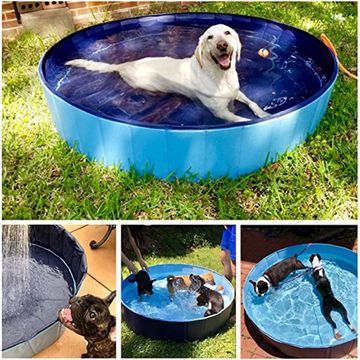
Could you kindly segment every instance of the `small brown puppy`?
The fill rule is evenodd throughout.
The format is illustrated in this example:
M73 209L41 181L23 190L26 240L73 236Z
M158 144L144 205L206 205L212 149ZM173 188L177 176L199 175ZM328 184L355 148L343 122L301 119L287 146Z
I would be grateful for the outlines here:
M173 295L174 297L175 290L188 290L191 285L191 281L189 276L185 275L181 275L175 276L170 274L167 278L167 286L169 293L171 302L173 299ZM215 285L214 277L212 273L210 271L209 273L201 274L200 276L204 281L206 283L213 285Z

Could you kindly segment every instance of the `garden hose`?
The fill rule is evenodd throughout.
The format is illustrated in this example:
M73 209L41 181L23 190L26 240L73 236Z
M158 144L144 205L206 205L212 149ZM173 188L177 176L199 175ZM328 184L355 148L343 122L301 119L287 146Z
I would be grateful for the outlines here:
M320 37L321 41L331 50L337 59L340 70L347 75L352 78L356 80L359 78L354 74L353 74L344 67L339 60L336 50L334 46L330 40L325 34L321 34Z

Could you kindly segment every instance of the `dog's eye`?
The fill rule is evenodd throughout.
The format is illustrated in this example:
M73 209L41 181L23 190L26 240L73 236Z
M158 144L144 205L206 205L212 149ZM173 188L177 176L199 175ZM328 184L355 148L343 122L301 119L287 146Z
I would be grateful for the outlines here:
M77 329L77 325L73 322L72 321L72 326L76 329Z
M207 39L210 40L213 38L213 35L209 35Z
M90 317L91 319L95 319L96 315L96 313L94 312L90 312Z
M224 35L225 34L226 35L230 35L230 31L225 31Z

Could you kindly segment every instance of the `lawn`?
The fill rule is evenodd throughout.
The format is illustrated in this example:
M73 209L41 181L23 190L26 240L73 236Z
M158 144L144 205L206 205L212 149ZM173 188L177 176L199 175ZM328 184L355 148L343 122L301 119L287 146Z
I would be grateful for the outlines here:
M145 228L144 232L152 231L152 235L158 234L160 238L158 243L162 242L162 246L154 248L150 246L147 253L142 252L148 265L152 265L166 263L185 263L203 266L223 274L223 268L219 258L220 254L220 243L222 227L218 229L202 227L193 227L187 231L179 231L177 226L157 227L158 231ZM222 330L215 335L202 340L184 344L167 341L152 340L136 335L122 321L121 328L121 357L126 358L215 358L231 358L236 357L236 327L234 322L228 322ZM128 269L123 267L122 274L124 278L129 275Z
M205 180L194 184L184 178L171 182L157 180L151 175L140 177L133 171L125 173L116 168L108 168L88 160L68 146L58 135L53 125L37 75L37 66L41 56L58 38L43 39L33 34L24 34L15 41L3 41L3 134L3 218L8 219L231 219L357 219L357 82L340 73L333 92L331 103L318 129L306 142L295 150L282 156L276 163L250 175L232 180L224 178L214 181ZM203 3L190 6L189 11L210 11L251 15L273 19L301 28L316 36L323 32L333 41L343 63L353 72L357 72L357 6L349 2L315 2L249 3L230 2L226 3ZM150 8L150 12L167 10L164 5Z

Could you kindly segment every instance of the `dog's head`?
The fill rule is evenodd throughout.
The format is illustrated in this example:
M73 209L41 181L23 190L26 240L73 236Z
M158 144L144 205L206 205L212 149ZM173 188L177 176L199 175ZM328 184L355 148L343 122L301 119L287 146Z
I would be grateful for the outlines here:
M205 280L198 275L189 274L191 275L189 277L191 282L190 289L190 290L197 291L205 284Z
M269 290L270 286L269 282L265 279L262 277L258 279L257 282L250 280L250 283L253 285L255 293L259 296L264 296L267 291Z
M309 260L311 263L313 268L316 268L322 265L321 256L318 254L312 254L309 259Z
M157 280L155 279L151 280L149 275L145 270L141 270L132 278L128 280L131 282L137 282L139 295L145 295L143 294L152 295L153 293L153 282Z
M233 66L235 66L234 62L240 60L241 44L238 34L231 28L222 24L210 26L200 38L198 45L195 51L195 56L201 67L203 67L205 62L210 63L222 70L228 70Z
M92 295L87 295L79 297L74 297L69 301L70 307L59 310L58 315L59 321L67 328L86 338L96 338L101 339L109 337L113 340L115 339L116 327L116 318L110 314L109 307L116 295L116 291L112 291L108 296L103 299Z

